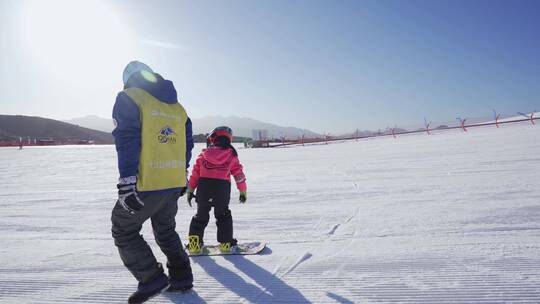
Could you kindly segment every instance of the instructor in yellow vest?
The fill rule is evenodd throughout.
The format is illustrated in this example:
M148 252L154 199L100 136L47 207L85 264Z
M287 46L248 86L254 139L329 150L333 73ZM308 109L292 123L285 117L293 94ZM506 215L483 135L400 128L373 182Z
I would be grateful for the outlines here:
M126 66L123 75L124 89L117 96L113 111L113 117L115 128L112 133L115 140L120 178L118 184L118 199L112 211L112 235L124 264L139 282L137 290L129 297L128 303L141 303L164 290L185 292L193 287L193 278L189 259L184 250L180 239L175 229L175 218L178 208L176 200L186 192L186 171L189 166L193 144L191 122L182 105L178 102L177 93L172 82L153 72L151 68L141 62L133 61ZM156 242L167 258L168 277L164 272L162 265L158 263L149 246L139 233L143 223L150 218Z

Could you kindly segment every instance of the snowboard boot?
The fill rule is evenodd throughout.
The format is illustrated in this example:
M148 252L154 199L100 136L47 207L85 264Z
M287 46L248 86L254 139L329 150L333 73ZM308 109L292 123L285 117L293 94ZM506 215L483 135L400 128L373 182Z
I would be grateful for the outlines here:
M202 241L199 237L198 235L189 235L188 238L188 250L190 254L200 254L202 251L202 246L203 248Z
M236 253L238 250L237 244L237 240L235 239L234 239L230 242L224 242L220 243L220 247L219 248L221 253Z
M193 288L193 279L192 270L190 266L184 267L172 267L168 262L167 266L169 270L169 281L170 285L167 291L172 292L187 292Z
M142 303L157 295L162 291L169 287L169 281L167 277L162 271L157 277L146 283L139 282L138 287L136 292L135 292L129 297L128 302L130 304L137 304Z

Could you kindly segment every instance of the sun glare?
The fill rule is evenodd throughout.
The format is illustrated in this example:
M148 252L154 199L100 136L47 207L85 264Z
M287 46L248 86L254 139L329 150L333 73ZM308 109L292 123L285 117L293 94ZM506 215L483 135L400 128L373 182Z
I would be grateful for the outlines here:
M48 74L58 77L64 82L88 86L88 82L110 77L113 75L117 78L124 65L135 56L134 43L130 33L117 14L105 3L101 1L83 1L57 0L39 1L24 2L21 19L23 32L22 34L27 50L37 63L43 66Z

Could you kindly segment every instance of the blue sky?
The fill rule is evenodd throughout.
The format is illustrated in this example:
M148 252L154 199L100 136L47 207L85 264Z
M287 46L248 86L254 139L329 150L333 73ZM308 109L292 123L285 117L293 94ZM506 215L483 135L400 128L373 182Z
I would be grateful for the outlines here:
M0 113L32 115L63 119L93 114L109 118L116 93L121 89L122 67L130 60L139 58L166 77L174 81L182 102L192 117L215 115L248 117L282 125L308 128L318 132L344 133L356 129L371 129L418 124L426 117L433 121L449 121L458 116L469 117L489 116L493 108L502 113L529 112L540 108L540 1L193 1L189 2L175 1L6 1L0 1Z

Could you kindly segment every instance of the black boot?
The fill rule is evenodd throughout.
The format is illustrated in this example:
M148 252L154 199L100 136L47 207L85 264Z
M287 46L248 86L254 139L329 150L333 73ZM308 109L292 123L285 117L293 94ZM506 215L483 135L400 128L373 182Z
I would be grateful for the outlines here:
M157 277L146 283L139 283L137 291L132 294L128 299L128 303L135 304L142 303L155 296L165 289L169 286L169 281L166 275L162 271Z
M166 290L173 292L187 292L193 288L193 279L192 270L189 264L187 267L176 267L172 266L167 262L167 266L169 270L169 279L170 287Z

